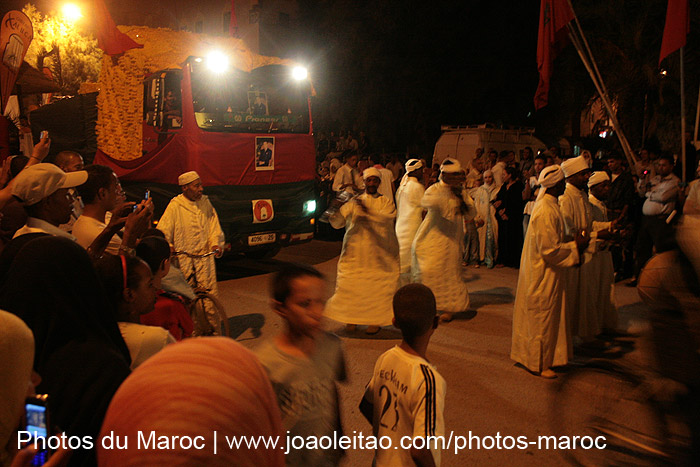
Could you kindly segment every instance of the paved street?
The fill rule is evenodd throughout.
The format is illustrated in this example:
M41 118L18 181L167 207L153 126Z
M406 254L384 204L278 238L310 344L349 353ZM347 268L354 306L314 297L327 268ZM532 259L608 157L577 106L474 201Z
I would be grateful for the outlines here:
M428 356L448 382L445 415L447 432L454 430L457 435L494 436L499 433L503 436L573 435L577 433L552 433L552 419L555 413L550 401L559 381L538 378L515 366L509 358L513 299L517 280L517 270L508 269L469 268L464 270L468 279L471 301L470 311L457 316L456 320L437 329L428 350ZM220 265L220 279L233 278L220 283L220 293L229 314L235 317L232 322L238 341L251 348L280 331L282 322L271 312L268 302L268 283L270 274L287 261L312 263L327 276L329 297L333 290L340 243L316 241L287 249L271 260L254 261L242 258L229 259ZM366 336L361 330L351 335L345 334L342 324L328 321L327 327L342 336L350 381L341 387L343 424L346 434L362 431L365 436L371 434L371 427L364 419L357 408L376 359L381 353L397 343L400 336L396 329L384 328L375 336ZM472 465L561 465L565 463L557 452L532 450L482 450L462 451L457 455L443 451L443 466ZM635 289L619 286L616 292L622 327L632 331L643 330L644 312ZM372 453L368 451L349 451L344 466L366 466L371 464ZM636 359L639 355L635 340L631 340L621 359Z

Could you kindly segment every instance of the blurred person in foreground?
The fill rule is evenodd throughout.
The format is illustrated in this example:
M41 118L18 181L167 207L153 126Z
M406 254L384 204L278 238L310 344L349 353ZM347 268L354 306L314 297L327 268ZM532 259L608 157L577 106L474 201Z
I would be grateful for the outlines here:
M321 325L326 297L326 285L322 274L312 267L301 265L289 265L274 275L271 284L271 305L276 313L284 320L285 328L281 333L261 345L256 352L272 383L281 412L284 429L289 436L318 439L340 437L342 433L338 392L336 382L347 381L345 362L340 339L336 335L322 330ZM301 466L319 466L338 465L343 453L343 449L291 449L287 445L286 465Z
M109 405L100 436L108 435L113 432L122 439L129 437L128 449L108 449L98 446L98 466L106 467L167 466L174 465L235 467L239 466L282 467L284 463L284 450L269 448L248 449L244 446L232 450L227 439L248 437L277 439L279 447L284 434L274 392L263 368L253 353L231 339L222 337L208 337L186 340L167 347L135 370L119 389ZM159 449L154 445L162 438L171 440L175 437L187 437L192 441L198 436L203 437L196 440L203 449L177 442L169 443L170 449ZM153 443L139 449L135 441L141 432L147 441L151 432L155 432ZM219 434L214 445L214 431Z
M112 396L129 373L130 358L128 349L121 336L117 323L89 256L85 250L71 240L49 235L43 235L26 243L16 255L0 291L0 307L19 316L33 332L35 340L34 369L41 377L37 392L49 394L53 401L52 415L54 424L60 427L69 436L90 436L96 440L105 413ZM95 465L95 446L91 449L77 449L72 452L70 465Z
M691 440L689 465L698 465L700 461L700 419L697 415L700 411L700 239L700 215L685 215L678 225L673 246L669 245L666 250L655 255L647 262L639 276L637 290L644 303L650 308L651 338L656 370L663 376L682 384L683 388L665 383L670 390L690 431Z
M40 383L40 376L32 370L35 343L31 331L21 319L10 313L0 310L0 354L3 358L0 362L0 379L3 383L0 387L0 466L21 467L29 467L34 465L32 461L38 450L30 444L21 450L17 450L18 429L23 427L19 424L25 415L25 398L35 395L35 386ZM48 461L42 465L45 467L54 467L65 466L70 456L70 450L59 449L52 453ZM58 433L48 433L53 435Z

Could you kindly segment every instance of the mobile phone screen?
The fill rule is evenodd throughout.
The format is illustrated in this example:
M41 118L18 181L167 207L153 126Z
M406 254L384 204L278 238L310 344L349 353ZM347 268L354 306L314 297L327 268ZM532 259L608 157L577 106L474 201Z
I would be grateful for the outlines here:
M46 407L30 403L25 404L26 414L26 426L25 431L33 433L34 437L47 437L47 420ZM42 466L48 461L49 455L48 448L37 452L31 462L30 466Z

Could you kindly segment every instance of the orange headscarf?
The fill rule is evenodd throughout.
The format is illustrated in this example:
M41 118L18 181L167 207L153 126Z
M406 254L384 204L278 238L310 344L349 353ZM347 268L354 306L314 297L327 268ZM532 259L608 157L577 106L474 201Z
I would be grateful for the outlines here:
M231 339L218 337L188 339L167 347L137 368L125 381L114 396L106 415L98 442L98 466L184 465L189 466L284 466L282 423L276 398L265 371L252 353ZM191 440L200 435L199 443L205 449L182 449L178 441L172 449L143 449L144 443L138 446L139 434L147 441L153 430L155 440L187 435ZM230 447L225 437L279 437L278 449L253 449ZM128 449L104 449L101 440L112 432L122 441L128 439ZM214 435L217 431L216 456L214 452Z

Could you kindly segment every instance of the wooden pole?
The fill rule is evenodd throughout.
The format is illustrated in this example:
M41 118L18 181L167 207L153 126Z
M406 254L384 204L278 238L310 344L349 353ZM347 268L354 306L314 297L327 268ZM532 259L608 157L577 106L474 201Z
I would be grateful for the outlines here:
M631 169L634 169L635 159L632 150L622 131L611 103L601 84L602 80L598 80L591 62L592 57L587 56L573 26L569 22L568 26L569 30L569 36L577 51L595 86L612 122L620 143Z
M595 85L607 111L626 157L632 169L636 159L630 145L619 124L616 114L613 110L608 93L594 57L591 51L586 38L572 4L571 0L567 0L572 13L574 26L572 26L571 22L567 25L569 29L569 36L574 44L589 74Z
M682 182L686 182L686 158L687 160L685 134L686 130L685 107L684 77L684 47L680 47L680 85L681 107L681 149L682 171Z
M696 114L694 132L694 142L698 142L698 132L700 117L700 88L699 86L698 93L698 101L696 107ZM696 146L696 150L698 149Z

